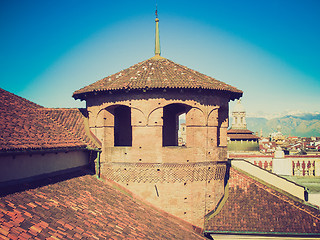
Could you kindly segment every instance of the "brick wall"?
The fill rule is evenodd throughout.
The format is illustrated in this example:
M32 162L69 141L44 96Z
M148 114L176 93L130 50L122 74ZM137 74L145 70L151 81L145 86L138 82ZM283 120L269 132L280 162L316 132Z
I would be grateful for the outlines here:
M153 90L149 91L132 93L98 95L87 99L87 107L89 114L89 124L92 131L102 143L102 149L100 170L103 177L114 181L156 206L197 226L202 227L205 213L214 209L224 192L224 182L227 157L226 147L228 119L228 96L211 94L213 92L183 91L176 91L172 90L160 91ZM132 132L132 146L114 146L115 109L120 105L130 108ZM177 130L177 115L184 112L186 116L186 147L170 146L178 143L177 139L172 140L164 139L164 133L168 137L176 137L177 133L169 132ZM164 127L169 127L170 131L165 132Z
M226 163L207 163L181 164L150 164L114 163L101 166L103 174L103 178L112 180L116 182L145 200L158 207L199 227L203 227L204 215L215 208L215 207L224 194L224 182L226 167Z

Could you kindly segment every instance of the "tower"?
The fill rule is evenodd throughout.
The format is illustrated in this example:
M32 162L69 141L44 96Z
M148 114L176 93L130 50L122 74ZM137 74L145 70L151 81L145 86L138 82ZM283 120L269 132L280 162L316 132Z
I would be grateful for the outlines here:
M160 51L159 20L156 15L156 24L155 55L150 58L74 92L73 97L86 101L89 118L89 126L92 131L102 143L102 151L101 158L97 165L102 178L115 182L156 206L199 227L203 227L204 216L215 208L224 195L225 179L227 168L227 149L228 101L238 99L242 96L242 91L225 83L176 63L161 56ZM186 146L178 146L179 115L186 114Z
M241 100L237 100L237 101L234 108L232 112L233 120L231 127L228 131L227 133L228 137L228 151L236 152L251 151L259 151L259 137L253 134L253 132L247 129L246 116L246 112L241 102Z
M230 128L235 129L247 129L246 118L246 113L244 108L241 102L241 100L237 100L234 108L232 114L233 118L232 127Z

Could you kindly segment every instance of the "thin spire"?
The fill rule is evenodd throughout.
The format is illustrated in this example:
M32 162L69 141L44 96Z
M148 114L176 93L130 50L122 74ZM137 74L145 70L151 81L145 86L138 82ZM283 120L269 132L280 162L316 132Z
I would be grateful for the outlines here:
M155 13L156 17L155 21L156 23L155 41L155 54L156 56L160 56L160 43L159 28L159 22L157 10L157 3L156 5L156 9Z

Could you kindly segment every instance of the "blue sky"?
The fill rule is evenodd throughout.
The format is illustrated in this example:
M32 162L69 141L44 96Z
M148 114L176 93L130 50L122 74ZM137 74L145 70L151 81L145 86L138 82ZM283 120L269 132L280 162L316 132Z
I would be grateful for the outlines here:
M244 0L178 1L157 0L160 23L160 39L162 56L230 84L244 91L243 103L249 115L273 115L287 111L295 111L320 112L320 68L319 64L320 46L320 0ZM0 0L0 87L47 107L84 107L85 103L71 97L75 90L151 57L154 55L154 21L155 1L117 1L45 0Z

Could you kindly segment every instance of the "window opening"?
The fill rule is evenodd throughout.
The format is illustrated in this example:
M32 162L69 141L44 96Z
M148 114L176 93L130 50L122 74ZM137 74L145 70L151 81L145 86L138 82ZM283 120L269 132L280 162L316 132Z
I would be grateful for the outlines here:
M131 115L131 108L130 108L126 106L119 106L115 108L114 113L114 146L132 146L132 136Z
M186 133L187 129L185 124L185 120L186 108L184 105L180 104L172 104L165 106L163 109L163 127L162 131L163 135L163 146L182 146L186 145ZM184 127L184 131L182 131L183 129Z

